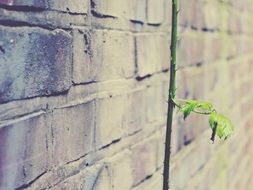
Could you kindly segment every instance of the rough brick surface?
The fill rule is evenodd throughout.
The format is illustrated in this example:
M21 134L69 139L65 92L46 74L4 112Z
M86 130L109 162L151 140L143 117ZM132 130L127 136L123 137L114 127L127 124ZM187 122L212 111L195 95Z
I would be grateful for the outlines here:
M53 140L52 138L53 150L53 154L54 160L53 158L54 165L64 164L70 162L79 158L94 150L94 140L95 118L95 102L87 102L89 103L82 104L72 107L68 107L60 109L56 109L52 114L53 119L52 124L52 132ZM64 119L61 115L65 115ZM68 141L67 146L65 145Z
M119 0L107 1L109 0L102 1L96 0L92 0L91 2L92 10L92 14L95 16L100 17L119 18L131 20L144 22L146 18L146 8L145 10L146 5L146 1L142 0L131 0L127 1L123 0Z
M124 124L125 116L124 117L126 105L125 104L126 101L125 96L118 96L116 97L111 97L103 99L98 99L96 102L96 119L95 138L96 136L95 143L97 148L100 148L109 144L116 140L120 139L122 137L124 128ZM114 105L119 105L117 106Z
M61 30L49 31L37 28L33 29L29 28L21 28L1 27L0 30L1 36L5 36L1 40L0 76L0 83L1 93L0 102L5 102L18 99L49 95L56 93L60 93L69 89L71 81L71 38L68 33Z
M169 50L169 44L168 35L164 34L159 34L159 33L155 35L145 34L141 35L136 35L136 39L135 41L136 47L136 51L137 55L136 56L137 72L139 77L143 77L147 75L151 75L156 72L162 71L164 69L168 69L168 56L165 56L168 54ZM161 56L157 57L157 52L161 52Z
M1 138L0 143L0 150L1 154L0 165L1 165L0 170L1 177L0 184L0 189L15 189L29 183L31 181L41 175L45 173L49 167L50 155L50 148L51 150L50 141L50 125L48 117L44 114L38 114L33 117L22 120L18 120L13 123L8 124L0 126L0 134Z
M163 0L158 0L160 1L154 0L148 0L147 3L148 10L147 11L147 22L150 24L161 24L163 22L165 14L164 12L165 8L165 1Z
M0 5L5 5L10 8L19 9L25 8L29 10L33 10L33 8L41 9L45 9L61 11L67 12L78 13L87 13L88 9L88 1L84 0L67 0L63 3L56 0L11 0L1 0L0 3Z
M1 0L0 3L0 4L5 5L12 7L18 6L19 7L24 6L31 7L42 8L46 8L47 6L47 1L45 0Z
M86 31L79 30L74 33L76 37L74 43L74 48L75 52L74 57L74 83L85 83L95 81L100 81L116 79L133 77L135 69L134 66L134 46L133 35L130 33L126 33L115 31L98 30Z

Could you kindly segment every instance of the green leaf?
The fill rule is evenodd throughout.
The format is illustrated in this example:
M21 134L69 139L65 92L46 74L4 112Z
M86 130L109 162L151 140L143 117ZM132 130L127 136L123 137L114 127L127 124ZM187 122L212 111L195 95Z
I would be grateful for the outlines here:
M210 113L213 109L213 107L212 103L208 102L197 102L198 104L196 108L201 111L210 111Z
M234 129L234 127L231 121L225 116L221 114L217 114L216 112L212 112L209 117L209 122L210 126L214 133L214 129L215 130L217 135L218 135L220 139L224 139L224 140L228 138L233 133Z
M197 105L197 101L193 100L187 100L185 104L182 106L181 110L183 113L184 119L186 119L190 114L195 109Z
M211 129L214 129L217 125L217 113L216 112L212 112L209 117L209 122Z
M191 112L202 113L208 113L208 115L211 111L212 113L213 108L212 104L208 102L204 102L193 100L183 100L184 104L181 104L180 107L180 111L183 112L184 118L185 119L189 116Z

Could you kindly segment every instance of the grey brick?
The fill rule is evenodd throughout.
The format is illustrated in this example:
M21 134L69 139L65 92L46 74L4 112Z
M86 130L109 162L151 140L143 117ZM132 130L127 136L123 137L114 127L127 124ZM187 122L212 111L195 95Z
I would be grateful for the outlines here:
M71 37L65 32L61 30L49 31L43 29L22 27L23 28L0 27L0 36L4 36L0 41L1 52L0 61L0 103L18 99L29 98L38 96L42 96L60 93L69 89L71 82Z
M53 150L54 164L58 165L66 163L73 160L77 159L82 156L83 156L93 150L94 134L94 128L95 122L94 118L95 116L94 111L95 105L93 101L87 103L61 109L54 110L53 115L52 134L53 132Z
M28 183L37 177L44 174L48 168L49 162L49 152L50 148L49 141L50 137L49 134L49 123L45 114L44 114L25 119L20 121L12 124L8 124L0 126L0 189L15 189L24 185Z
M49 0L2 0L1 2L0 0L0 4L7 5L11 7L16 6L26 6L40 8L46 8L48 7L47 2Z
M11 7L15 7L15 8L20 10L21 7L25 7L28 9L32 10L32 8L37 8L47 10L54 10L67 12L80 13L87 13L88 7L88 1L86 0L65 0L64 2L57 0L2 0L1 2L0 0L0 5L5 5Z
M115 31L99 30L74 30L74 41L73 48L74 52L73 57L74 62L73 75L73 81L76 83L84 83L98 81L102 81L119 79L124 78L130 78L134 76L135 67L134 62L134 42L132 34L128 32Z

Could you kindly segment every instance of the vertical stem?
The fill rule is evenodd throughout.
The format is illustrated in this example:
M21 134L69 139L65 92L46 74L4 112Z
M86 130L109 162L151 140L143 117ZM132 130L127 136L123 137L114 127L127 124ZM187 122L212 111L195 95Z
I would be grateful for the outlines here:
M177 38L177 29L178 11L179 13L178 6L178 0L172 0L172 16L171 37L171 44L170 48L171 52L170 75L169 92L168 108L167 117L166 135L165 144L164 168L163 177L163 190L168 190L169 188L169 179L170 159L170 152L171 140L172 122L173 116L174 104L173 99L175 98L176 84L176 58Z

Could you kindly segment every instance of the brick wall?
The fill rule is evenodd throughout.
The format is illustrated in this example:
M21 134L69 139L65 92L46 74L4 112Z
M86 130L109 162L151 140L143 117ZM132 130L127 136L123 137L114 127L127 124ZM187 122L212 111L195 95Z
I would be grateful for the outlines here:
M48 0L0 0L0 181L0 189L6 190L19 189L73 189L96 190L161 190L162 169L168 83L171 4L169 0L68 0L64 1ZM253 132L250 126L252 122L252 73L253 29L251 25L253 21L253 3L249 0L240 1L234 0L180 0L181 8L178 54L179 64L177 96L183 98L194 98L212 101L217 108L231 117L236 127L235 135L225 142L216 141L213 145L209 139L212 132L208 129L206 118L193 115L185 123L177 113L174 118L172 146L171 189L176 190L190 189L207 190L240 189L245 190L253 186L250 179L253 174L253 167L249 156L253 154L252 142Z

